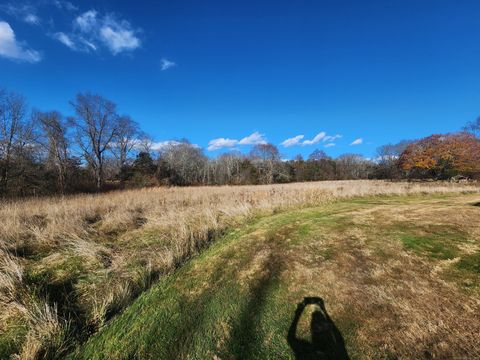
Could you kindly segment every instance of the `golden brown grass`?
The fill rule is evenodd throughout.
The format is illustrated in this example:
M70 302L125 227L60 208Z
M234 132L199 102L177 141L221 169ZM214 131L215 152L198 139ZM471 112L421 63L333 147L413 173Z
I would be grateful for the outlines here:
M330 305L333 314L347 322L356 321L358 328L354 339L361 354L360 358L381 358L382 353L392 354L392 358L407 359L416 358L459 359L478 358L480 351L478 336L480 329L480 289L464 282L465 273L453 279L448 273L454 270L453 261L441 259L406 249L399 240L397 232L430 232L437 228L442 234L441 238L458 247L457 259L468 254L462 247L462 241L469 242L478 250L478 210L468 203L468 197L451 198L393 205L387 202L344 212L338 215L335 221L344 222L346 226L335 236L329 236L324 245L331 248L335 254L331 260L317 263L310 279L291 283L300 283L308 290L315 289L318 293L325 294L325 299ZM455 235L449 238L449 229L455 229ZM465 240L458 235L459 228L465 234ZM299 277L303 277L305 273L296 271ZM308 250L304 255L312 257Z
M54 357L64 349L69 325L79 334L103 325L106 320L129 304L133 298L148 287L160 275L171 271L208 244L218 234L230 227L235 227L252 217L294 207L320 205L342 198L368 195L457 192L479 191L476 185L441 183L397 183L378 181L334 181L324 182L264 186L159 188L57 198L24 200L4 203L0 206L1 231L0 236L0 327L0 345L4 343L21 358L35 358L42 354Z
M468 267L461 268L456 265L470 258L473 250L478 260L480 241L478 230L479 208L471 205L479 201L479 194L463 194L401 197L375 197L348 199L324 206L292 210L261 218L228 234L178 271L162 279L73 354L72 359L129 359L133 358L178 359L240 359L295 358L286 336L298 302L311 296L323 298L329 313L344 338L351 359L477 359L480 355L478 336L480 332L480 270L477 262L470 262ZM297 335L308 342L313 341L311 329L311 313L305 312L301 318ZM319 322L320 328L329 329L329 323ZM329 334L324 334L325 343L329 343Z

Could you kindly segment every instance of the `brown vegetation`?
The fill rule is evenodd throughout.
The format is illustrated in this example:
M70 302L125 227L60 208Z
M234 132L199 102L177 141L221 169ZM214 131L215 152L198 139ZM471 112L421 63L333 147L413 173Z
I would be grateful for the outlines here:
M166 276L73 354L71 359L130 359L135 358L178 359L270 359L317 358L340 359L346 350L352 359L477 359L480 355L478 336L480 329L480 235L478 225L478 193L470 194L442 194L389 197L369 197L340 200L328 205L287 211L258 219L240 229L231 231L214 245L173 274ZM331 320L313 316L318 307L306 299L322 298ZM298 314L299 307L307 311Z
M0 235L0 349L4 354L18 353L20 358L34 358L44 353L51 357L62 353L69 342L66 337L81 338L99 327L109 318L125 307L137 295L150 286L152 280L174 269L225 229L236 226L253 216L293 207L321 205L341 198L367 195L478 191L477 186L442 183L395 183L379 181L339 181L331 182L260 186L173 188L156 188L118 192L100 195L89 195L4 202L0 208L2 231Z

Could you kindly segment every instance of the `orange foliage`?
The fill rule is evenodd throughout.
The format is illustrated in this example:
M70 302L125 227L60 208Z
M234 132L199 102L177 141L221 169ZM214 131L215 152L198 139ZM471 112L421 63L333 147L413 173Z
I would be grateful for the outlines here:
M463 133L448 134L444 135L436 134L422 139L409 145L400 158L400 166L407 171L415 169L424 170L433 170L441 172L452 171L459 173L472 174L480 172L480 139L471 134Z

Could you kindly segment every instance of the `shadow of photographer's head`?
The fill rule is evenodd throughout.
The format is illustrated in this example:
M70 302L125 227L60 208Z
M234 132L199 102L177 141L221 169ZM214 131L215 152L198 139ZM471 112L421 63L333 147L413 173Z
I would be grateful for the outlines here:
M319 297L305 297L297 306L294 318L290 327L287 339L297 359L349 359L346 349L343 338L341 334L328 314L323 299ZM313 307L311 314L310 322L311 342L306 341L302 339L298 339L296 335L298 323L304 311L309 307Z

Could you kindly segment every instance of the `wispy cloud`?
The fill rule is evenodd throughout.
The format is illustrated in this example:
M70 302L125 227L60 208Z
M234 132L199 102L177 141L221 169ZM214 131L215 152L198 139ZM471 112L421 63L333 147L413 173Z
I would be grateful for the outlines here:
M97 12L98 11L93 10L89 10L78 16L74 19L73 23L74 27L78 29L82 32L87 33L93 32L98 27Z
M241 145L250 145L263 144L267 143L267 141L264 134L262 134L258 132L255 132L250 135L243 138L238 142Z
M39 25L40 23L40 19L37 15L30 13L24 17L24 21L27 23L34 25Z
M359 145L363 143L363 138L359 138L355 140L351 143L349 144L352 146Z
M141 41L137 35L142 30L133 28L129 22L118 18L112 14L107 14L100 17L98 12L92 9L79 15L73 20L72 27L72 31L69 33L61 32L66 36L56 36L55 38L72 50L88 52L99 50L101 44L105 47L114 55L124 52L129 52L141 47ZM64 41L66 37L71 41Z
M333 136L325 134L327 133L323 131L317 134L316 136L309 140L303 140L305 136L303 135L299 135L286 139L280 144L285 147L298 146L304 146L317 144L321 142L330 143L343 136L338 134ZM330 146L325 146L328 147Z
M171 140L166 140L168 141L164 141L156 142L152 143L151 146L152 150L159 151L165 150L167 148L171 146L173 146L181 144L179 141Z
M24 61L33 63L41 61L41 56L39 52L35 50L31 49L23 42L17 42L14 31L8 23L0 20L0 56L13 60Z
M328 148L336 146L336 144L334 143L328 143L323 146L326 148Z
M151 145L151 149L155 151L163 151L173 146L177 146L183 144L185 144L185 141L169 140L165 140L167 141L153 142ZM190 144L189 142L189 145L196 148L200 148L200 146L196 144Z
M224 148L232 148L238 145L250 145L265 144L267 141L264 135L258 132L255 132L239 140L235 139L223 138L217 138L209 141L208 145L207 150L212 151L218 150Z
M304 137L304 135L298 135L291 138L289 138L285 140L280 144L285 147L289 147L299 145L301 145L301 141Z
M337 140L338 139L342 138L342 135L337 134L332 136L328 135L323 138L323 141L328 143L329 142L333 142Z
M68 1L58 0L54 0L53 3L58 9L64 9L70 11L76 11L79 9L78 6L75 5Z
M87 40L82 37L79 38L80 43L84 45L88 49L94 51L95 51L99 48L96 45L91 42Z
M164 71L176 66L176 63L165 58L162 58L160 62L161 70Z
M323 132L318 133L312 140L307 140L303 141L302 145L311 145L319 143L320 141L326 137L326 133L322 131Z
M59 32L52 35L57 40L59 41L66 46L73 50L76 50L76 47L74 42L70 37L70 36L62 32Z
M214 151L223 148L229 148L234 147L239 143L238 140L225 138L218 138L210 141L209 140L208 147L207 146L208 151Z
M25 22L32 25L40 25L40 19L37 13L37 8L29 3L15 3L9 2L11 3L0 4L0 11L1 11L15 18Z

